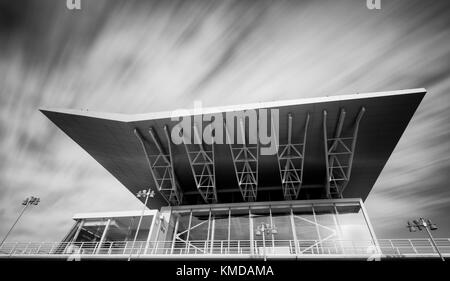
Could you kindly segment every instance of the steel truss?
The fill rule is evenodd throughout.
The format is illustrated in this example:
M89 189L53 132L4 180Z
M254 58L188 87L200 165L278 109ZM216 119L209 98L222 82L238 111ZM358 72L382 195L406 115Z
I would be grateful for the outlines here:
M201 139L196 125L194 125L194 135L198 144L187 144L184 142L185 147L188 157L190 165L195 181L198 191L206 203L216 203L217 201L216 181L215 177L214 146L214 139L211 145L207 145L211 148L209 149L206 148L207 146L203 144L202 137Z
M239 123L242 139L242 144L232 144L234 140L231 140L226 123L225 125L228 142L232 158L237 181L243 198L244 200L249 202L256 201L257 196L258 178L259 141L257 144L246 144L244 124L243 123L243 119L240 119Z
M329 139L327 129L327 111L323 110L323 124L324 144L327 176L326 183L326 194L327 198L342 198L342 194L350 178L354 154L360 122L365 112L365 108L362 106L356 118L351 137L342 137L342 131L346 113L344 109L341 109L334 137Z
M288 131L287 144L282 144L284 145L277 144L277 156L283 193L285 200L293 200L298 198L300 190L302 184L303 172L305 150L307 133L310 116L308 113L305 122L303 139L301 143L292 143L292 115L288 113Z
M158 151L158 154L150 154L147 148L145 140L137 128L133 131L140 142L147 159L153 179L158 190L165 200L171 205L180 205L182 201L182 192L175 174L172 160L173 158L171 146L171 143L167 126L164 126L165 133L168 144L169 154L165 153L160 143L155 131L151 128L149 129L149 133L154 144Z

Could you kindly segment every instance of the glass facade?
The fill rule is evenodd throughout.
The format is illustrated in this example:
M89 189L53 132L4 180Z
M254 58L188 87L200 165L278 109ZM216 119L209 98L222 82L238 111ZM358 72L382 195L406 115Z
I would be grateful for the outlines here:
M111 217L109 218L92 218L78 219L75 225L63 242L70 242L78 248L81 248L84 253L108 254L112 254L116 251L123 253L123 249L134 247L144 247L149 235L153 219L153 215L146 215L142 217L140 227L139 224L140 216Z
M101 254L125 254L129 253L150 254L215 254L260 255L271 254L275 255L310 254L367 254L372 252L377 243L361 201L356 199L336 199L331 200L309 200L223 204L164 207L159 211L153 210L151 215L145 215L139 227L140 216L130 216L78 219L76 224L63 242L81 248L84 253Z
M232 204L227 209L220 205L213 205L208 209L204 206L180 206L170 209L170 224L174 225L173 231L165 241L172 240L171 253L205 253L252 254L264 251L268 254L291 254L295 253L322 254L365 254L375 246L375 237L358 199L352 202L339 202L339 200L331 200L327 202L316 203L307 201L292 201L288 204L284 203L271 202L269 206L260 203Z

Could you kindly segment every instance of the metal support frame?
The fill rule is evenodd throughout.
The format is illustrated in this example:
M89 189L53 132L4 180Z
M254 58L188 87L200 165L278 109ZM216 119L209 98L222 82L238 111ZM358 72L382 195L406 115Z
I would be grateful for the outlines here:
M314 204L311 205L313 217L313 221L309 219L296 215L293 214L293 219L299 219L311 224L315 225L318 236L318 241L304 249L299 252L303 254L308 251L314 247L318 247L319 245L323 248L323 242L325 242L330 239L337 236L336 234L337 230L331 228L321 224L317 222L317 219L314 207ZM327 230L331 232L332 233L323 238L322 237L320 233L319 227ZM292 207L290 211L293 211Z
M149 129L149 133L154 144L158 152L156 155L150 154L147 148L145 140L137 128L133 131L140 142L147 159L153 179L158 190L165 200L171 205L180 205L182 201L182 192L174 171L172 150L171 147L171 143L167 126L164 126L165 134L168 142L169 154L166 153L160 143L155 131L151 128Z
M239 125L241 132L242 140L242 144L231 144L235 141L231 139L227 126L225 125L228 142L232 158L237 181L243 200L251 202L256 201L258 184L258 177L259 141L255 144L246 144L245 129L243 119L239 119Z
M302 184L304 161L307 134L310 117L309 113L307 115L304 128L303 139L301 143L292 143L292 121L293 119L292 114L288 114L288 129L287 144L281 145L277 143L277 157L283 193L285 200L294 200L298 198Z
M342 198L342 194L350 179L351 171L360 122L365 112L365 108L363 106L357 115L354 126L352 136L350 137L343 137L342 132L346 114L345 110L341 109L334 136L333 138L328 138L327 123L327 116L328 114L326 110L323 111L323 130L326 170L326 194L327 198Z
M195 181L198 191L206 203L216 203L217 201L216 180L215 176L214 147L214 139L210 147L210 149L206 149L200 136L196 125L194 125L194 135L196 139L195 144L187 144L184 142L185 147L188 157L190 165Z
M203 221L195 225L192 225L192 210L190 210L189 218L188 227L187 229L181 232L177 233L178 231L178 227L176 232L174 232L173 242L175 245L176 241L180 241L186 244L185 250L189 251L191 247L194 248L200 252L205 253L206 251L206 245L208 245L210 238L209 239L210 227L210 217L208 217L208 220ZM205 244L205 248L201 249L191 244L190 237L190 231L206 223L208 223L208 235ZM179 237L184 234L185 234L186 232L186 240L185 240Z

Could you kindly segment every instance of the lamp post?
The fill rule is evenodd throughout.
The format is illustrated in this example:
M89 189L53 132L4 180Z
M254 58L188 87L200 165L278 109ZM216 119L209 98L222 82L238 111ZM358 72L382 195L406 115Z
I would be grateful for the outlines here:
M278 233L277 229L275 225L270 225L266 223L263 222L256 228L255 233L256 236L261 236L262 234L263 240L263 251L264 261L266 261L266 252L265 237L266 233L268 235L272 234L273 235Z
M135 244L138 234L140 227L145 211L146 207L147 209L147 204L149 197L153 198L155 194L155 192L149 188L148 190L140 190L136 195L136 197L140 198L145 197L144 205L138 224L135 235L133 241L132 246L128 260L129 262L131 259Z
M407 228L408 226L410 232L415 232L418 228L421 232L423 227L426 231L434 248L439 255L442 261L446 261L445 260L438 248L432 235L431 234L430 230L436 230L439 228L435 225L437 224L432 223L430 219L419 218L418 220L413 220L412 223L409 220L407 223Z
M21 211L19 215L7 233L3 239L0 244L0 248L2 246L4 242L19 220L29 205L38 205L39 201L40 203L40 198L38 197L31 196L26 198L25 198L22 203L24 206Z

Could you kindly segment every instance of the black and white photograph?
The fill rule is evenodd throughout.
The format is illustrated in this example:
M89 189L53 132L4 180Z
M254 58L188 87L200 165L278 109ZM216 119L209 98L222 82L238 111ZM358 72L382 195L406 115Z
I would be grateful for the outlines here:
M313 266L357 265L367 269L385 264L409 264L409 269L446 265L450 258L450 0L427 0L0 0L0 262L22 267L27 264L60 265L75 273L76 266L126 267L175 280L243 280L285 280L298 270L304 271Z

